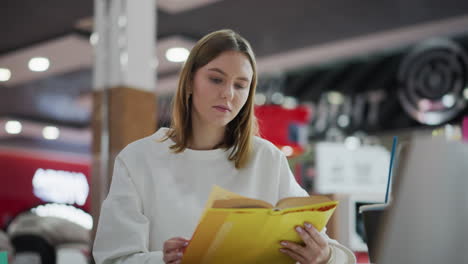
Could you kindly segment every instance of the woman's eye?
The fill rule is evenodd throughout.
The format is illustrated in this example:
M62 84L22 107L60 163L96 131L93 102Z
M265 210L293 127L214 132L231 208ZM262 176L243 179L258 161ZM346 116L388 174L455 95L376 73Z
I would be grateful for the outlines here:
M242 85L238 84L234 85L237 87L235 88L242 89L246 88Z
M222 82L222 80L218 78L210 78L210 80L214 83L218 84Z

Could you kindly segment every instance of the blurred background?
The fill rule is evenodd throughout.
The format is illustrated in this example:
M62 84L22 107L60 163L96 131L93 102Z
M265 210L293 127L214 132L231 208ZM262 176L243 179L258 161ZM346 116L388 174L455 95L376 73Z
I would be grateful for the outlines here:
M96 222L96 209L106 192L106 183L92 178L103 173L103 163L110 164L113 156L127 141L120 141L107 157L102 155L104 135L113 134L114 125L98 125L105 118L116 120L151 123L148 135L160 126L169 126L171 101L177 85L178 73L189 51L196 41L209 32L225 28L233 29L249 40L256 54L260 80L255 98L261 136L273 142L287 155L298 182L311 193L326 194L340 200L340 207L328 227L330 234L355 252L359 263L369 263L363 225L357 210L361 204L383 203L387 181L392 137L397 136L402 140L428 135L458 141L468 138L468 0L404 0L383 1L289 0L160 0L137 3L122 0L116 1L3 0L0 5L0 105L0 227L9 237L10 250L15 247L17 252L31 252L50 247L49 253L23 254L17 263L56 263L69 259L83 263L91 261L89 248L92 235L80 236L84 232L90 232ZM117 83L107 82L99 70L114 64L124 65L128 62L144 64L131 56L149 36L152 57L150 87L143 90L152 94L148 115L133 116L127 108L137 103L132 96L117 100L104 117L99 107L106 104L99 95L100 87L135 86L135 76L118 79ZM102 45L103 38L112 40L112 34L125 36L133 51L113 62L100 60L107 51ZM51 221L60 230L72 230L68 235L45 234L42 228L26 232L22 222L41 217L65 218L63 223ZM117 6L121 13L114 22L98 11L104 2L109 6ZM126 10L142 10L148 6L154 7L152 14L141 19ZM42 240L32 237L33 232L47 238ZM139 68L121 69L130 72L139 72ZM108 41L108 47L118 46L123 47ZM114 32L107 37L101 32ZM91 198L93 192L98 193L96 199ZM27 248L34 243L42 246Z

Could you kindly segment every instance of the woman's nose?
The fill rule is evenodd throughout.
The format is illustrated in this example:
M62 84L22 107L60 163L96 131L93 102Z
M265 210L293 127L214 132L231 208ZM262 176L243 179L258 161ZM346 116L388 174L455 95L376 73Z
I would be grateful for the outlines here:
M223 86L222 93L222 97L228 99L232 99L234 92L234 84L232 83L227 83L227 84Z

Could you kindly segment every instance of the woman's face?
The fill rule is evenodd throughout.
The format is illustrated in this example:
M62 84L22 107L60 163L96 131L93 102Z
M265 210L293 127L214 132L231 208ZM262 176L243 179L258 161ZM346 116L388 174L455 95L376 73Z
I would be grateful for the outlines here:
M253 70L249 60L244 54L236 51L225 51L207 64L196 71L193 81L192 106L192 121L198 125L214 127L224 127L235 118L246 102L248 98L251 83L253 75Z

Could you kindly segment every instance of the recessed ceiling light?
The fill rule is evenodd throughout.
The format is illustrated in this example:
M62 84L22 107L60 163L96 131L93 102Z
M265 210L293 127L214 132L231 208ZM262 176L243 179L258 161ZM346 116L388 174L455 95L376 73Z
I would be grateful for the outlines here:
M189 53L188 49L184 48L176 47L175 48L171 48L166 51L166 58L168 61L175 62L185 62L189 55Z
M354 150L361 146L361 142L359 138L354 136L350 136L346 138L344 143L346 147L350 149L350 150Z
M272 102L276 104L283 104L284 100L284 96L283 94L279 92L275 92L271 97Z
M8 81L11 77L11 71L9 69L5 68L0 68L0 81L4 82Z
M7 133L12 134L17 134L21 133L22 129L22 124L18 121L7 121L5 125L5 129Z
M335 105L339 105L343 103L344 99L344 97L342 93L334 91L332 91L327 94L327 98L329 103Z
M285 95L283 102L283 108L288 109L293 109L297 107L297 101L294 97L286 96Z
M48 58L42 57L35 57L29 60L28 66L31 71L37 72L41 72L45 71L49 68L50 64L50 62Z
M256 93L255 96L255 104L260 105L264 105L266 101L266 96L262 93Z
M93 32L91 35L89 41L90 39L90 44L94 46L96 46L99 40L99 34L97 32Z
M339 116L337 122L340 127L344 128L348 127L348 126L350 122L350 117L348 115L344 114L343 114Z
M50 140L56 140L59 136L60 132L58 128L53 126L48 126L44 128L42 133L44 138Z

